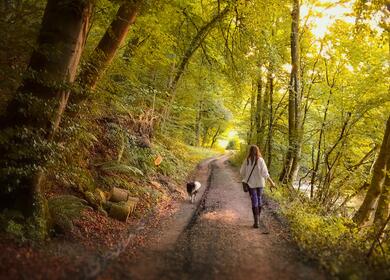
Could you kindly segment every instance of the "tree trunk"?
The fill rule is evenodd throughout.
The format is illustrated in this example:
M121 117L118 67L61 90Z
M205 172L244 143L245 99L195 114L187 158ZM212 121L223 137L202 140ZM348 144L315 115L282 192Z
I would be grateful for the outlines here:
M213 147L219 135L221 130L221 126L218 126L218 128L212 138L212 142L211 143L210 148L214 148Z
M209 133L212 128L209 126L205 126L203 129L203 134L201 138L201 145L202 147L206 147L206 143L208 142L209 138Z
M373 241L367 254L367 258L371 258L370 257L374 251L375 247L377 246L374 246L378 243L382 250L383 250L382 246L380 245L381 239L381 237L384 233L387 226L390 221L390 216L388 216L384 221L382 224L378 224L379 228L373 239Z
M260 148L262 153L263 153L264 158L266 158L267 152L267 132L267 124L269 120L266 115L269 114L269 100L270 84L269 73L267 73L267 80L265 89L263 97L262 108L261 129L262 134L261 135L261 144Z
M291 60L292 68L290 77L288 111L289 145L285 160L284 166L278 180L284 183L290 184L295 180L299 167L302 138L301 133L301 120L300 105L301 101L300 92L300 69L299 34L299 17L300 5L299 0L293 0L291 35Z
M202 123L201 125L202 116L203 104L202 97L201 100L200 99L199 104L196 118L195 123L195 146L200 146L201 141L200 140L201 131Z
M389 215L390 199L390 156L387 162L386 178L383 185L381 194L379 198L374 220L375 224L383 224L383 223Z
M44 214L42 192L43 174L42 170L51 156L49 141L66 105L66 96L67 88L74 82L76 73L86 37L88 25L92 10L92 1L78 0L65 0L61 1L49 0L46 6L38 38L36 50L32 54L26 75L15 95L8 105L5 116L0 123L1 133L7 138L6 145L1 145L0 151L2 155L0 163L1 173L2 201L5 197L5 203L1 203L1 208L6 208L10 206L19 210L27 217L39 218ZM18 155L15 159L15 150L18 150Z
M364 200L362 204L356 213L353 219L359 226L366 222L370 218L371 214L375 209L374 208L375 203L378 197L381 195L382 187L386 177L387 163L389 161L390 153L390 115L387 121L385 133L377 159L374 165L372 179Z
M126 0L119 8L115 17L94 51L78 76L78 82L85 90L94 89L99 78L104 72L113 59L117 51L127 36L130 26L135 22L137 14L142 3L142 0Z
M267 165L268 169L271 169L272 158L273 142L273 100L274 84L274 80L272 68L271 67L268 74L269 84L269 121L267 147Z
M263 143L263 139L264 131L262 130L263 116L262 112L263 110L263 84L262 80L261 65L259 68L259 74L257 82L256 104L255 118L256 136L256 143L259 148L262 149Z
M248 145L252 144L255 127L256 119L255 121L256 109L256 99L257 85L258 84L253 81L252 82L252 86L250 102L250 127L248 132L248 136L247 143ZM256 87L256 91L255 89Z
M316 193L316 198L324 204L326 204L326 201L329 201L330 196L329 196L331 188L331 182L333 181L335 172L338 165L345 149L344 148L349 129L351 129L350 122L351 124L351 119L352 113L348 112L342 126L338 137L334 143L329 149L324 152L324 163L325 161L324 171L325 173L320 177L325 178L318 183L318 189ZM336 151L335 155L332 157L332 153ZM340 145L341 147L336 150Z
M197 33L184 53L179 64L171 84L168 89L169 97L169 101L168 105L164 109L162 115L162 122L164 122L168 117L175 98L176 90L179 81L184 73L185 69L189 62L191 58L196 51L201 45L209 33L217 24L219 22L227 15L230 9L230 6L228 6L212 18L210 22L207 23L199 29Z
M358 163L348 168L347 167L348 174L342 180L337 183L340 187L344 185L351 177L355 175L354 171L356 171L359 167L364 166L366 160L374 154L378 149L379 145L375 145L372 149L361 158ZM343 208L351 199L357 195L363 190L364 190L369 187L369 183L365 181L360 188L356 189L352 194L346 196L343 201L337 208L336 210Z

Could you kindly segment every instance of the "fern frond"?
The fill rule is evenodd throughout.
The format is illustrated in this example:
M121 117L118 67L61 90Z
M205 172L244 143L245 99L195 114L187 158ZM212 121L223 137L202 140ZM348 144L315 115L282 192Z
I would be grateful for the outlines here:
M144 175L142 171L136 167L117 162L118 161L111 161L102 164L99 166L102 171L108 172L121 173L127 175L137 175L142 176Z

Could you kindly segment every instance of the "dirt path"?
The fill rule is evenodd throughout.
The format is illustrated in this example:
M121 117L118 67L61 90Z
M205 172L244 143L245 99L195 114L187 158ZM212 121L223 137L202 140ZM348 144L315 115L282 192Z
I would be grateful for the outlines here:
M305 262L296 247L289 240L288 235L281 224L275 219L268 207L262 214L262 220L269 230L271 234L262 234L261 230L252 228L253 221L248 194L242 192L237 172L226 163L227 155L213 161L205 162L200 168L196 178L204 185L202 198L198 197L198 204L192 205L187 202L178 203L171 217L167 219L154 231L150 234L145 246L133 251L126 251L108 266L98 279L326 279L325 275L315 267Z

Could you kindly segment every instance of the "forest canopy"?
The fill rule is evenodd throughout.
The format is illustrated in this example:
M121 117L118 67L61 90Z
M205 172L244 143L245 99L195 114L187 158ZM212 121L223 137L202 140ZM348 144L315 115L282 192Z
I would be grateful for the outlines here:
M192 155L193 147L219 150L230 149L237 150L231 160L235 164L244 158L248 145L256 144L260 149L272 176L279 181L280 188L273 195L283 206L301 246L330 262L325 252L334 245L352 251L360 246L360 253L373 259L372 265L382 271L389 253L390 157L390 54L389 45L390 23L390 5L383 0L293 0L289 1L263 0L203 0L195 1L173 0L46 0L6 0L0 4L0 90L0 154L0 196L1 226L4 231L39 239L45 239L53 226L47 204L57 187L76 190L79 196L87 198L99 188L107 191L115 186L125 188L140 196L146 208L158 200L147 190L135 187L134 182L148 182L157 176L183 176L190 166L180 167L201 157ZM102 208L92 199L86 199L97 211ZM352 236L356 243L344 241L344 236ZM329 229L328 236L320 235L321 228ZM161 165L153 163L158 155L163 159ZM329 248L320 242L329 238Z

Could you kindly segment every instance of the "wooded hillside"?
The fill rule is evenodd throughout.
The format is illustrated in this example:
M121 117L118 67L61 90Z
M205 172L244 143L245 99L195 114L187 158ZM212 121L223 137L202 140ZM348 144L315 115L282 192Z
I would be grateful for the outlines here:
M19 239L44 240L72 228L72 222L87 206L108 216L107 195L120 188L139 200L135 215L142 216L164 199L184 197L183 179L199 160L228 149L237 150L231 162L239 164L246 153L248 145L258 144L272 176L279 181L278 190L270 195L280 203L283 214L289 219L296 242L337 276L348 274L363 278L368 276L389 275L390 149L390 21L390 5L384 0L319 1L211 0L194 1L174 0L47 0L7 0L0 3L0 155L0 226L3 233ZM366 268L342 268L352 263L367 264Z

